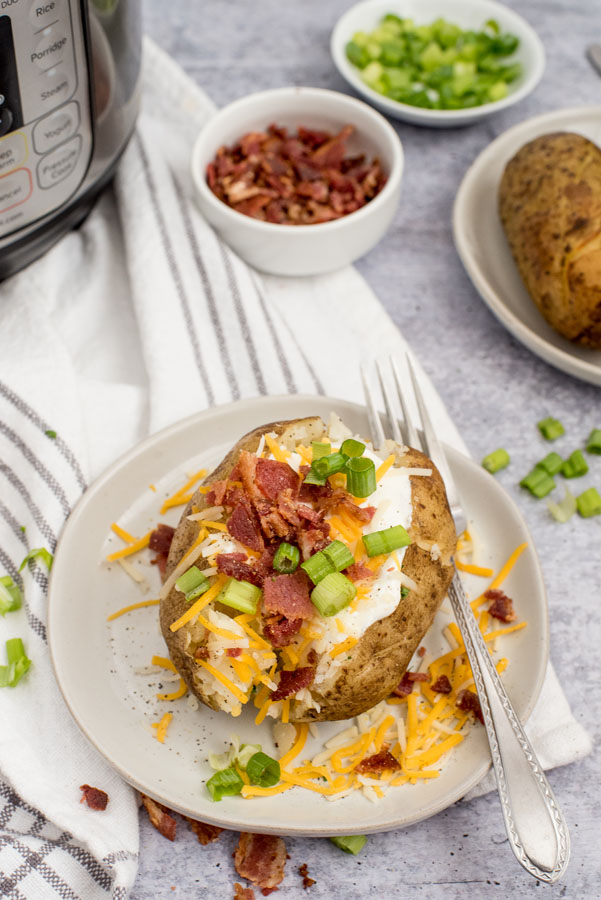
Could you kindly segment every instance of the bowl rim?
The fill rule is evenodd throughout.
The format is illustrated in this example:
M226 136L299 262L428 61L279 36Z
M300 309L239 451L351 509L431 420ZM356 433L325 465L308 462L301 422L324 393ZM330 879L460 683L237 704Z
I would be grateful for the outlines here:
M531 50L530 72L524 72L524 82L518 89L510 93L504 98L461 110L437 110L414 106L391 99L373 89L363 82L354 66L347 60L344 49L351 33L347 23L359 9L375 8L382 5L382 0L360 0L345 11L335 23L330 40L330 52L338 72L352 88L393 115L398 115L400 111L413 118L414 123L420 120L424 122L451 123L460 119L465 123L496 113L518 102L534 90L542 78L546 65L546 56L543 44L537 33L525 18L511 8L494 0L461 0L466 4L481 10L483 18L489 14L494 15L495 11L511 21L520 32L518 36ZM389 0L388 6L399 6L403 0ZM452 3L449 3L449 15L452 19Z
M338 230L349 227L348 223L358 223L377 212L383 204L399 190L404 168L404 152L402 143L394 128L383 115L363 100L334 90L307 86L286 86L247 94L220 108L202 127L194 143L190 162L192 179L198 193L220 215L237 225L273 234L277 231L282 235L299 236ZM392 152L392 164L385 185L377 195L364 206L333 221L297 227L278 223L265 222L240 213L218 198L208 186L199 161L199 157L211 135L211 128L224 117L252 103L257 103L264 99L276 99L301 95L318 99L326 97L351 110L358 108L380 129L380 134L386 138Z

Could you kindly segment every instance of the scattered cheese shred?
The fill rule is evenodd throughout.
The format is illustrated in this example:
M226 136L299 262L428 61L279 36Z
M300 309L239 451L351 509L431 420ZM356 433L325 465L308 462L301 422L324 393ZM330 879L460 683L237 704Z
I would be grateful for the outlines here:
M395 461L395 455L391 453L387 458L376 470L376 481L380 481L381 479L386 473L393 465Z
M170 497L165 500L160 511L163 515L169 508L187 503L191 499L191 495L186 495L196 482L205 477L207 473L207 469L202 469L190 477L186 483Z
M492 569L464 563L456 559L455 562L456 568L464 572L482 577L489 577L495 573Z
M125 614L136 609L159 605L160 600L156 599L148 600L129 605L119 610L107 617L107 621L112 621Z
M227 532L228 530L226 524L214 521L208 520L204 520L203 524L205 527L214 529L223 532Z
M115 534L121 538L125 542L129 544L134 543L137 539L118 525L117 523L112 523L111 528Z
M256 796L261 797L277 795L291 789L294 785L291 783L284 783L268 788L264 788L256 786L243 786L241 793L244 798Z
M219 575L215 583L177 620L170 625L170 631L176 632L191 620L209 603L218 595L226 580L226 576Z
M111 554L106 557L107 561L113 561L136 553L148 546L150 538L152 532L148 532L145 536L129 544L124 548Z
M528 543L523 543L514 550L504 565L488 587L488 590L493 590L499 587L508 575L521 555L528 546ZM474 610L488 600L483 593L481 596L472 601L471 605Z
M308 724L302 724L296 727L296 737L295 742L288 752L279 759L281 769L284 768L301 753L305 745L308 733Z
M164 743L167 730L173 717L173 713L166 713L159 722L152 723L152 727L157 729L155 736L160 743Z
M208 672L225 686L236 698L241 703L245 705L249 698L229 679L216 668L204 660L196 659L197 664L205 668Z
M344 641L334 647L330 652L330 656L334 658L343 653L350 650L357 643L357 639L351 636Z
M180 678L180 684L178 688L175 692L164 694L157 694L156 699L164 701L173 701L178 699L182 697L186 694L187 690L187 686L183 678Z
M282 462L286 462L290 455L288 451L280 447L272 435L266 433L265 438L265 442L271 453L276 460Z
M174 664L170 659L156 655L154 655L151 660L151 664L155 666L159 666L168 669L173 672L177 674L177 670Z

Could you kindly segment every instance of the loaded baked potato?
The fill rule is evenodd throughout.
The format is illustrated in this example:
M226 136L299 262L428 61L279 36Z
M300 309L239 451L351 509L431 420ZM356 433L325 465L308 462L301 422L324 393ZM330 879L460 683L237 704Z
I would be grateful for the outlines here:
M314 459L322 452L326 470L341 464L336 452L351 435L335 415L327 426L317 417L270 423L244 436L194 494L183 514L171 544L160 603L161 628L172 659L191 691L207 706L237 715L251 696L261 713L292 722L347 719L372 707L393 692L432 621L451 581L456 535L441 477L431 461L422 452L390 443L379 459L370 446L354 441L344 446L365 460L354 467L370 471L372 493L361 500L346 488L358 489L357 476L340 471L329 476L316 472Z
M501 220L513 255L526 287L541 313L553 328L569 340L586 347L601 349L601 149L581 135L569 133L554 133L541 136L522 147L506 166L499 188L499 208Z

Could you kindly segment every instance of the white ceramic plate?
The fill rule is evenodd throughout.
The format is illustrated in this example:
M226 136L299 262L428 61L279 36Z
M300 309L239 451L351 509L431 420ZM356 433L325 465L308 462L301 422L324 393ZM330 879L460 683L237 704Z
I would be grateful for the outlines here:
M520 101L536 87L544 71L545 57L543 45L534 30L519 14L494 0L363 0L348 9L338 21L332 33L330 47L334 63L343 78L372 104L390 116L415 124L433 127L454 127L468 124L487 117ZM418 24L429 24L441 17L465 29L480 29L489 18L497 20L502 30L516 35L521 43L509 60L521 62L523 74L510 85L508 95L501 100L465 110L435 110L416 107L393 100L373 90L363 80L359 69L347 60L345 47L357 31L373 31L388 12L412 19Z
M180 486L188 472L215 465L242 434L260 424L283 418L319 414L326 419L333 408L356 433L366 433L368 425L364 409L356 405L322 397L295 396L255 399L213 409L176 424L143 442L111 467L87 492L69 518L58 547L52 571L49 596L49 636L54 669L67 705L84 734L127 781L172 809L231 829L319 836L380 831L421 820L443 809L465 794L488 770L490 762L484 730L476 726L447 762L440 778L391 790L378 805L355 793L334 803L300 788L274 797L245 800L237 796L212 803L203 784L210 775L207 753L224 751L232 732L274 754L270 725L255 726L249 708L237 719L205 709L192 710L185 699L172 703L156 701L157 683L133 670L148 665L153 654L166 654L155 606L129 613L109 624L106 618L112 611L142 599L139 589L119 567L101 561L122 543L108 532L114 520L134 534L143 534L156 524L162 499ZM519 715L525 720L536 701L544 676L548 650L546 598L541 571L527 528L514 504L488 473L455 451L449 457L477 537L479 563L498 569L519 542L528 541L531 545L507 579L506 588L529 627L499 641L501 653L511 660L504 680ZM448 620L441 612L425 641L429 652L440 653L447 649L440 631ZM151 725L168 709L175 714L163 746L154 740ZM318 751L323 740L343 727L340 723L319 725L320 739L307 746L309 756ZM153 591L158 591L158 574L149 566L153 580ZM174 522L182 510L172 510Z
M453 215L453 231L457 251L472 282L491 310L516 338L548 363L576 377L601 386L601 351L589 350L571 343L555 332L539 312L524 286L503 231L497 207L498 187L506 164L524 144L545 133L567 131L579 133L601 146L601 106L560 110L530 119L504 132L483 151L468 170L456 196Z

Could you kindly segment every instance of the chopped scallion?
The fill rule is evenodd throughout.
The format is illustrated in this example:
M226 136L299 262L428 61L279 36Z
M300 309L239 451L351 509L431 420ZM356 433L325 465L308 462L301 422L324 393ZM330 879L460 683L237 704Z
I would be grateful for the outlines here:
M542 467L536 467L526 476L520 482L520 486L530 491L532 495L540 499L552 491L556 486L555 482L546 472Z
M217 772L207 780L206 785L213 801L219 801L225 796L232 796L240 794L244 783L242 779L235 768L231 767Z
M343 851L350 854L357 855L363 848L367 841L367 837L363 835L353 835L351 836L341 836L331 837L330 841Z
M40 559L45 565L49 572L52 568L53 558L52 554L46 548L37 548L29 551L23 560L19 568L19 572L24 569L28 562Z
M50 429L45 431L46 436L47 436L52 439L56 439L57 435L57 431L53 430Z
M587 452L595 454L601 454L601 429L596 428L591 431L587 441L586 448Z
M327 477L342 471L346 467L347 458L340 452L336 452L326 456L322 457L312 462L312 468L320 477Z
M556 452L552 452L535 465L537 468L541 468L550 476L554 476L560 472L564 461L560 455Z
M329 574L333 573L337 570L331 560L321 551L320 551L301 564L301 567L316 585Z
M8 665L0 666L0 687L15 687L31 666L31 662L26 655L23 643L20 638L6 640L6 650Z
M243 744L234 756L235 761L237 762L242 769L246 770L249 760L255 755L261 751L261 745L257 744Z
M588 465L581 450L578 449L572 452L568 458L563 463L561 469L561 474L566 478L571 478L580 477L586 474L589 469Z
M482 460L482 465L489 473L494 474L509 465L510 461L510 457L506 450L502 448L500 448L486 455Z
M559 502L548 501L547 505L550 512L554 519L561 523L567 522L577 510L577 504L576 499L572 493L566 487L564 499Z
M196 599L209 588L210 584L209 580L198 567L193 566L177 579L175 585L176 589L184 593L186 601L190 602Z
M323 486L327 483L327 476L321 476L316 473L313 468L310 468L304 478L303 483L312 485Z
M369 496L375 491L377 486L376 475L376 469L373 460L363 457L359 457L349 459L346 467L347 479L347 490L354 496L358 498L364 498Z
M262 752L256 752L248 761L246 768L250 781L254 784L265 788L275 786L280 780L281 771L280 768L280 763Z
M335 568L335 570L339 572L351 565L355 562L353 555L347 546L338 540L336 540L331 543L322 551Z
M284 574L291 574L296 570L300 561L300 552L297 547L286 542L282 542L277 549L273 562L273 568L278 572Z
M313 590L311 594L311 601L322 616L326 617L333 616L349 605L356 595L356 587L353 582L340 572L333 572L322 579Z
M323 457L331 454L331 444L329 443L313 441L312 444L312 460L314 461Z
M258 602L262 592L260 588L246 581L238 581L234 578L230 578L217 597L217 601L225 605L244 613L256 613Z
M0 615L4 616L7 612L16 611L22 606L22 595L19 586L15 583L11 577L7 575L0 578Z
M365 444L351 438L344 440L340 448L340 452L348 458L358 458L362 456L365 450Z
M407 586L403 585L401 587L401 599L406 599L410 592L410 590Z
M368 556L373 557L382 554L389 553L408 545L411 544L411 539L404 527L401 525L396 525L383 530L364 535L362 539Z
M576 497L577 510L582 517L587 518L601 514L601 496L595 487L591 487Z
M560 421L552 417L548 417L536 423L544 439L551 441L556 439L565 433L564 427Z

